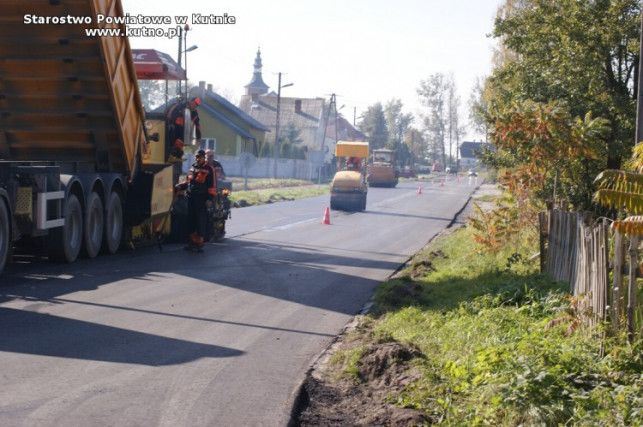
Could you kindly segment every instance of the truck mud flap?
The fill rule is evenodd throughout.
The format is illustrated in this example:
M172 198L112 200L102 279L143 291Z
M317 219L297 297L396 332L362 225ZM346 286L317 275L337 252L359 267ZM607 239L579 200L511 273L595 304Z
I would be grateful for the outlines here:
M135 180L128 190L125 204L124 221L127 226L131 226L140 224L150 217L151 213L150 205L151 207L152 190L154 179L154 173L147 171L139 171L136 176Z

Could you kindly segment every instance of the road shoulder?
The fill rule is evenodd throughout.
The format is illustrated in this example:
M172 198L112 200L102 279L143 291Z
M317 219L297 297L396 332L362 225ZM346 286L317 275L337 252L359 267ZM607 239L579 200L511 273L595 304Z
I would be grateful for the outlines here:
M370 301L352 320L333 341L316 359L307 373L298 390L293 407L291 426L343 425L418 425L435 422L422 413L390 403L387 394L401 390L415 379L415 373L398 362L412 359L416 353L415 349L406 347L399 343L389 343L369 346L360 362L360 377L364 380L358 383L349 378L339 378L331 361L334 355L340 350L347 350L364 343L359 339L370 333L369 325L365 325L363 319L373 305ZM484 183L477 187L466 204L440 236L466 225L467 219L475 210L474 203L487 211L494 207L493 196L498 196L501 192L497 185Z

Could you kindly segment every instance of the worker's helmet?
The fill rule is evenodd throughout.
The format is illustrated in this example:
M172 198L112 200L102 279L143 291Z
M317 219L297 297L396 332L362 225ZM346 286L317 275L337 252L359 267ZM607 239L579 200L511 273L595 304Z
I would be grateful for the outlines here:
M190 99L192 100L191 101L195 102L196 105L199 106L201 102L201 99L198 97L194 97Z
M206 153L205 151L201 149L202 150L198 150L196 154L197 157L203 157L207 154Z
M213 156L214 152L213 154L213 150L209 149L208 149L205 151L205 155L208 156Z

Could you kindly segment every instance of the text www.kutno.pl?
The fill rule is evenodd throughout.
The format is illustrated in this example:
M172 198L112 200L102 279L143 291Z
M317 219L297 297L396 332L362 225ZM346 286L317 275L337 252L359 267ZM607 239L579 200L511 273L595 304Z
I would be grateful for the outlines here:
M93 37L163 37L170 38L178 37L181 33L181 27L179 26L167 28L166 29L162 28L146 27L128 27L124 30L117 28L89 28L85 29L86 36Z

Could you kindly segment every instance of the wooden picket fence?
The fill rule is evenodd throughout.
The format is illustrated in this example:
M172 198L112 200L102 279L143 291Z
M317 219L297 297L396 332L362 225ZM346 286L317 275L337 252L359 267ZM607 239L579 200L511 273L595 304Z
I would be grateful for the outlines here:
M567 282L576 305L576 314L589 324L607 321L611 322L613 334L619 334L624 325L631 341L640 334L635 329L635 318L639 271L638 236L628 238L630 251L625 252L626 239L617 232L612 232L608 221L604 219L595 223L588 214L555 210L548 210L539 213L540 230L541 270L551 275L554 279ZM623 275L628 276L627 287L628 292L624 294ZM610 271L615 271L610 283ZM625 326L621 321L625 316Z

